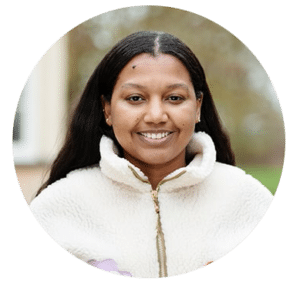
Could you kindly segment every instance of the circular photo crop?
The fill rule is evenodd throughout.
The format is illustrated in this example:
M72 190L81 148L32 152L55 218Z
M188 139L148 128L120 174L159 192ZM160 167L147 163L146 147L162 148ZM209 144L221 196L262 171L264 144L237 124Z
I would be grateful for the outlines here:
M183 10L159 6L135 6L111 11L93 18L75 27L56 42L34 68L21 95L16 112L13 133L14 162L20 186L32 212L47 233L62 247L81 260L102 270L128 277L149 278L169 277L187 273L209 265L228 253L248 236L264 216L274 197L281 175L284 157L285 135L281 109L269 77L260 63L248 48L226 29L203 17Z

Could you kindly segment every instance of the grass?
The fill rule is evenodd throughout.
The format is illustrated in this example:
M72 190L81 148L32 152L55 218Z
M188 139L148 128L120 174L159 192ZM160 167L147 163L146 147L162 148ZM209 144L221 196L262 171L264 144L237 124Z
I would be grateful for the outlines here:
M274 196L275 193L281 176L282 168L283 167L269 166L264 166L258 165L260 166L245 166L241 167L246 173L251 175L258 180L265 186L266 186Z

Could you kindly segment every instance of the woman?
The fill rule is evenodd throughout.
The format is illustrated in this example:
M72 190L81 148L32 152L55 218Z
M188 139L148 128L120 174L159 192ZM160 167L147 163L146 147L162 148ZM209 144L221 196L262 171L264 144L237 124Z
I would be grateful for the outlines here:
M235 166L234 155L231 149L228 137L222 128L200 63L190 49L178 39L166 33L150 32L137 32L120 41L104 58L91 76L72 119L65 144L52 166L49 179L38 192L38 197L31 203L31 209L46 231L62 246L82 260L103 269L136 277L165 277L189 272L214 261L230 251L250 233L263 216L272 199L270 192L256 180Z

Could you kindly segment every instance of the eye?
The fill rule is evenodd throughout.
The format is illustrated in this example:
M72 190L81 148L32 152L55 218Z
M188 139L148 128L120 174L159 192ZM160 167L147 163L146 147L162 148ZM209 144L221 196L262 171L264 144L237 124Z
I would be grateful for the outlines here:
M127 100L134 103L140 102L144 100L145 99L141 96L137 95L131 95L133 96L129 96L129 97L125 99Z
M179 103L185 100L185 98L181 96L177 95L172 95L168 97L167 100L168 100L175 103Z

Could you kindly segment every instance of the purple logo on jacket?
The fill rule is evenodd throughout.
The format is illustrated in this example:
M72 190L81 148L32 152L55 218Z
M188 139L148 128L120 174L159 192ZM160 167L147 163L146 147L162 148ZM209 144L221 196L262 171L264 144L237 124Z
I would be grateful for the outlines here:
M87 263L100 269L111 272L118 272L120 275L127 276L133 277L132 276L129 272L123 271L119 271L117 264L113 259L107 259L102 261L98 261L93 259L91 261L90 259Z

